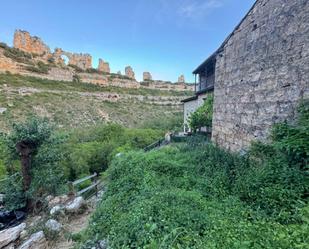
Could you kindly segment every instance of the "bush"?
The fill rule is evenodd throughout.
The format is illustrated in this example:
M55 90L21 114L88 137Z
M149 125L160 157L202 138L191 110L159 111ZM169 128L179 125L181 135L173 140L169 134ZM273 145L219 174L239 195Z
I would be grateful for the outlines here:
M29 71L41 74L48 74L50 67L50 66L40 61L39 61L36 66L26 66L25 69Z
M36 203L40 203L42 198L47 195L58 193L63 185L64 180L60 163L63 153L60 149L59 144L63 142L61 138L54 135L52 127L49 124L47 120L33 117L24 122L19 124L14 124L11 133L6 136L6 143L8 150L10 156L8 160L8 165L15 162L18 158L22 159L21 168L22 185L20 185L19 181L14 184L7 184L6 189L6 207L10 209L19 208L20 203L24 203L24 199L27 199L28 208L32 208ZM28 203L31 199L31 205ZM10 174L13 174L12 169ZM8 178L11 179L12 175Z
M189 125L192 130L195 131L203 127L211 127L212 125L213 107L213 103L214 99L213 94L209 94L207 98L201 107L200 107L194 112L193 112L189 118Z
M3 54L7 57L12 59L13 60L17 62L28 64L32 64L31 59L32 61L32 55L16 48L12 48L8 46L4 43L2 43L0 47L4 49L5 49Z
M106 125L99 125L85 129L76 129L71 133L67 142L63 146L63 151L66 151L65 160L61 163L64 165L66 177L71 180L74 180L84 175L104 172L108 167L112 159L117 153L129 151L133 149L142 149L156 140L162 135L161 131L149 129L126 129L119 125L113 124Z
M307 135L302 128L309 123L303 116L309 117L304 111L294 125L283 124L275 127L273 133L273 142L269 144L255 144L247 155L243 156L227 152L208 143L200 137L192 137L186 145L175 145L147 153L139 152L131 152L115 158L107 171L108 187L102 201L92 218L88 228L81 238L82 243L81 248L90 248L99 240L108 239L112 248L249 248L307 248L309 241L309 206L308 202L309 184L308 168L304 166L308 159Z
M141 128L148 128L157 130L161 130L165 132L170 131L181 131L183 128L183 115L182 113L178 113L174 116L172 116L164 119L160 118L159 118L145 122L141 125Z

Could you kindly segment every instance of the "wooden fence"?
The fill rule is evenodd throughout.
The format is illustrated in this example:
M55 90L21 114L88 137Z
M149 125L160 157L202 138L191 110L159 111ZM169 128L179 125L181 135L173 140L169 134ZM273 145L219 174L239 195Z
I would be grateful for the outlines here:
M69 188L69 194L74 194L72 195L80 196L92 190L94 190L94 193L97 197L98 194L100 182L98 179L98 174L96 173L92 174L94 175L87 176L83 178L77 180L73 182L69 182L68 184ZM78 188L76 187L83 183L89 180L90 180L92 181L91 185L77 191ZM91 195L87 197L91 197L93 195Z

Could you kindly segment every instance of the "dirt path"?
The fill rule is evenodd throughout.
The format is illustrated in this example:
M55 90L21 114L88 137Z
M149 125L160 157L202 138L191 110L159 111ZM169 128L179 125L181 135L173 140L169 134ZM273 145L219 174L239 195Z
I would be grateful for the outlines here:
M70 239L68 239L69 235L75 234L80 232L85 229L88 225L89 219L94 210L92 210L94 209L90 210L86 213L82 215L76 217L72 217L69 222L64 225L65 235L60 237L58 240L53 243L51 243L50 248L55 249L68 249L73 248L75 243Z

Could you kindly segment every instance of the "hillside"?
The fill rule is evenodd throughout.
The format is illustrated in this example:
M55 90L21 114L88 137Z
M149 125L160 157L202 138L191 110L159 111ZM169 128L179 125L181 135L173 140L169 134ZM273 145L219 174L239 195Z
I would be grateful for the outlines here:
M46 117L59 127L81 127L95 124L99 122L115 122L128 127L139 127L154 120L180 119L182 111L180 104L180 100L192 93L181 91L150 89L142 88L135 89L131 88L124 88L109 86L100 86L92 84L73 82L67 82L47 80L26 76L7 74L0 74L0 109L2 113L0 121L0 129L7 130L10 123L24 120L29 115L35 114L42 117Z

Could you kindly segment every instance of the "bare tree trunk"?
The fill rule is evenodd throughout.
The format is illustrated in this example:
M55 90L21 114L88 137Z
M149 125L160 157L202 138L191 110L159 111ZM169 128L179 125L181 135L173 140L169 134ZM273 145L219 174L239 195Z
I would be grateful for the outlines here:
M20 156L21 160L21 167L23 182L23 190L25 193L30 189L31 183L31 154L33 151L33 146L32 144L25 141L20 142L16 144L16 149ZM26 203L28 211L32 208L32 202L30 198L27 198Z

